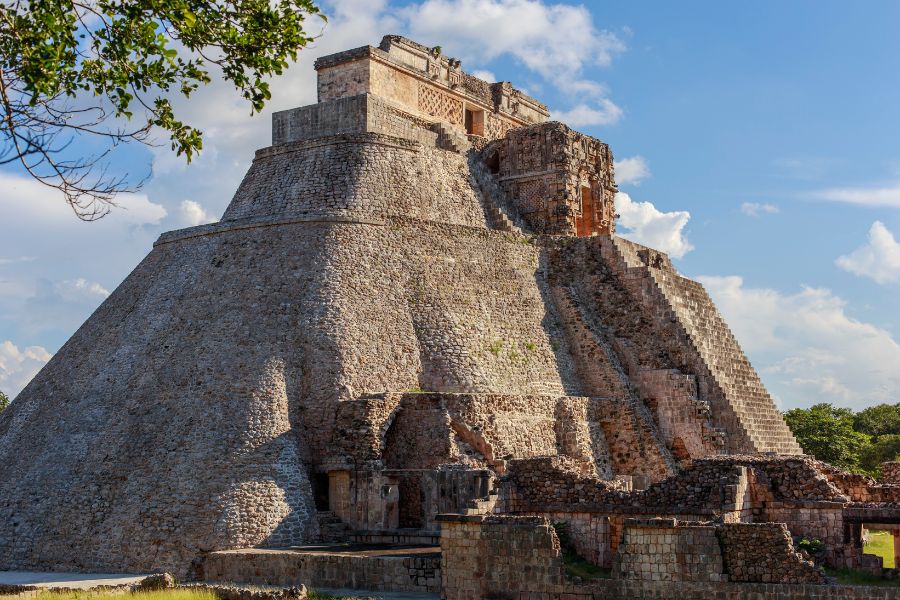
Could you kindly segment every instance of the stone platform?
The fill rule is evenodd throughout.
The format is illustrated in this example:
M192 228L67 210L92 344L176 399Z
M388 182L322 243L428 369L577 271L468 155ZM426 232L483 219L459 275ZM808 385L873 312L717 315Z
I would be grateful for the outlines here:
M276 549L243 549L213 552L206 556L203 566L205 580L211 582L233 582L287 586L303 584L312 589L343 588L381 592L409 592L421 594L432 594L440 592L441 578L440 572L441 554L439 546L362 544L341 544L293 547Z
M40 572L16 571L0 571L0 586L29 586L39 588L91 589L103 586L120 586L134 584L145 578L149 574L124 574L90 573Z

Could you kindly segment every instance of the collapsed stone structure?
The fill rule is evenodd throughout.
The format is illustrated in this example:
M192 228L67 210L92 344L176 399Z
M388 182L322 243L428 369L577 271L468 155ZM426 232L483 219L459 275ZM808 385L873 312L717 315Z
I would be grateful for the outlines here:
M541 518L570 522L581 552L597 564L611 566L623 536L629 549L616 564L641 564L638 536L624 535L628 518L669 518L701 522L702 535L741 539L741 523L787 522L790 533L829 540L829 559L847 565L859 560L849 505L894 502L894 488L863 482L805 458L762 383L702 286L680 275L665 254L615 236L613 158L608 145L549 120L547 107L504 82L489 84L461 71L460 62L399 36L387 36L380 43L318 59L318 103L273 115L273 145L259 152L220 222L163 234L144 259L0 417L0 568L111 570L169 569L184 574L211 552L348 539L435 539L443 513L533 515L516 526L543 527ZM401 573L435 586L433 558L397 565ZM781 525L765 542L793 557ZM235 555L219 555L214 569L225 574ZM791 578L811 571L801 566L787 571Z

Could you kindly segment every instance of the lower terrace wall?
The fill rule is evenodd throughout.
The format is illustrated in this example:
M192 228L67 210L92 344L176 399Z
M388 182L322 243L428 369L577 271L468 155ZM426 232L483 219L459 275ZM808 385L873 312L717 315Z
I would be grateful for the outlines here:
M795 550L790 532L784 523L741 523L737 524L726 524L717 529L728 575L728 579L733 582L819 583L825 583L825 576L811 561L804 558Z
M293 586L302 584L309 587L346 588L377 591L386 591L432 593L439 591L441 578L440 567L440 557L435 553L418 556L370 556L341 553L250 549L232 551L212 552L205 557L203 564L203 577L206 581L219 582L237 582L261 585Z
M728 579L724 571L723 560L716 527L711 525L695 525L677 526L675 519L649 519L638 522L628 520L613 568L614 576L621 579L632 579L658 581L720 582Z
M585 583L576 583L566 578L559 542L549 519L537 517L468 517L444 514L441 518L441 531L443 596L446 600L490 598L525 600L625 600L647 599L660 600L900 600L900 588L833 585L824 584L814 572L817 583L727 582L728 574L722 574L718 581L700 567L705 561L679 565L672 561L666 565L656 562L658 574L667 567L669 573L695 574L704 581L653 580L632 578L600 579ZM686 545L696 539L699 548L717 552L708 530L713 528L688 525L668 543L685 546L683 556L697 558L702 553ZM729 542L745 544L762 530L738 533L743 525L727 525L723 540L727 558ZM773 551L764 541L754 551L740 550L741 560L763 562L761 553ZM767 528L764 538L780 537L774 528ZM717 569L723 565L706 560L705 565ZM789 556L789 561L796 567L800 562Z
M503 598L528 597L527 593L555 589L565 589L565 582L560 543L549 521L541 517L493 516L484 518L446 515L441 517L441 552L442 599L447 600L473 600L479 598Z

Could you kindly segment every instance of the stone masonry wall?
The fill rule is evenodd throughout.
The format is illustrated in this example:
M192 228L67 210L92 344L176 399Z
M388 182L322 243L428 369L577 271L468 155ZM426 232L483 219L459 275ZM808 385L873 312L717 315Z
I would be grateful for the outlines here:
M0 417L0 458L5 466L0 485L0 568L124 570L168 569L181 574L202 551L270 544L301 543L316 536L308 471L325 458L339 402L364 397L371 391L413 389L443 381L440 391L563 396L580 385L567 368L565 344L536 284L540 249L526 237L398 218L384 225L314 219L309 221L223 224L167 236Z
M381 134L365 133L294 142L260 150L223 217L223 221L258 218L340 217L362 219L384 219L392 216L421 219L486 228L483 205L472 185L465 157L454 153L426 147L419 143Z
M794 548L791 533L784 523L738 523L722 525L717 531L721 541L729 581L737 582L798 583L826 583L825 574L810 560L802 557Z
M427 147L436 147L438 134L432 130L432 122L416 117L380 98L370 94L361 94L274 113L272 119L273 124L272 141L273 145L344 134L378 133L420 142Z
M587 236L599 234L608 235L614 231L614 196L616 188L613 176L613 157L608 145L572 130L557 121L517 128L486 147L482 154L487 162L495 165L496 175L504 192L517 212L528 224L531 231L548 234Z
M881 464L881 475L882 473L881 482L888 484L900 484L900 461L891 461L889 462L885 462Z
M652 598L656 600L834 600L900 600L900 588L862 587L816 583L750 583L726 581L724 575L717 582L710 571L702 572L701 566L707 566L720 573L721 564L713 559L719 547L708 527L687 525L677 536L686 545L696 539L701 549L709 551L709 556L685 546L683 556L698 559L691 562L646 563L661 566L655 572L685 573L693 571L701 581L690 581L639 579L598 579L584 585L568 581L564 575L558 542L548 519L536 517L469 517L447 516L441 520L442 574L442 594L447 600L491 598L562 600L633 600L637 598ZM678 540L657 543L657 553L666 547L660 544L678 545Z
M540 517L458 517L448 516L441 519L441 552L442 599L451 600L465 600L498 597L518 597L519 593L529 591L541 591L564 584L564 574L559 541L549 521Z
M203 580L215 582L239 582L245 584L289 586L304 585L311 588L350 588L386 592L437 593L441 588L440 556L436 552L422 555L398 556L368 556L363 553L358 554L322 551L301 552L250 549L239 551L212 552L203 559Z
M674 519L654 519L640 520L630 519L625 525L622 542L619 546L613 568L614 576L621 579L634 579L656 581L720 582L729 580L724 573L722 554L717 536L716 527L709 525L677 525Z

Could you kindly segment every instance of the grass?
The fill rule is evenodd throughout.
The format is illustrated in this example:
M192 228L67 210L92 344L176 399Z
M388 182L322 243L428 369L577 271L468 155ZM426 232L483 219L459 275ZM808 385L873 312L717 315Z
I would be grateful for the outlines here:
M604 578L611 578L611 569L605 569L591 563L584 559L576 553L569 551L565 551L563 557L565 572L568 577L577 577L584 581Z
M861 571L850 569L831 569L826 567L824 570L827 575L835 580L840 584L849 585L889 587L896 587L900 585L900 581L896 580L889 580Z
M864 546L864 553L879 556L883 559L883 568L895 568L893 537L890 531L879 531L869 530L868 534L869 540Z
M555 522L552 525L560 542L565 572L567 577L571 578L576 577L584 581L588 581L601 578L611 578L611 569L605 569L590 562L577 553L572 542L568 524L564 522Z
M120 591L110 590L56 591L48 590L39 592L28 600L98 600L103 598L129 600L217 600L217 596L211 592L207 591L184 589L124 593ZM346 597L336 596L326 593L310 590L308 594L308 600L361 600L357 597Z
M173 590L144 591L125 593L106 590L100 591L83 590L63 591L55 592L51 590L41 591L32 598L36 600L95 600L106 597L111 598L121 598L129 600L217 600L217 596L211 592L207 591L183 589L171 589Z

